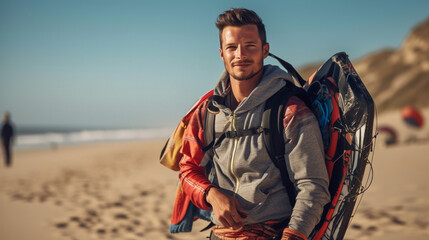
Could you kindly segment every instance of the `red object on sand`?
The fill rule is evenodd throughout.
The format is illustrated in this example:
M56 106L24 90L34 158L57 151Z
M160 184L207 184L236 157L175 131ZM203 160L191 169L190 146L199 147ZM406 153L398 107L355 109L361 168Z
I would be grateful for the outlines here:
M411 106L407 106L401 109L401 115L405 122L412 127L421 128L423 127L424 121L423 117L419 111L415 108Z
M388 126L382 126L377 129L380 134L387 135L387 139L386 137L385 142L388 146L389 145L397 143L398 136L396 132L392 127Z

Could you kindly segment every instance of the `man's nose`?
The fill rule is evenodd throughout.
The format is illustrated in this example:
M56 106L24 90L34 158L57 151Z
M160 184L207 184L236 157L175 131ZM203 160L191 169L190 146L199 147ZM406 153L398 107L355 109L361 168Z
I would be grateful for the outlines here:
M243 59L245 59L247 56L247 52L244 46L240 45L237 47L236 54L236 58Z

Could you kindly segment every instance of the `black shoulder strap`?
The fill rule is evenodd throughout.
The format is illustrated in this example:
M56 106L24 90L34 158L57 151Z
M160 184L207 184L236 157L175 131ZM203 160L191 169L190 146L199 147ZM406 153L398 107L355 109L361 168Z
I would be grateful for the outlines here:
M213 105L213 101L220 102L220 101L224 102L224 98L217 96L213 95L213 96L209 98L209 102L207 106L207 109L204 122L204 138L207 145L201 149L205 152L211 149L219 146L224 139L229 138L242 137L252 135L259 134L264 131L262 127L240 130L233 130L224 132L216 133L215 130L215 116L219 113L219 109Z
M207 106L206 113L204 121L204 137L206 146L202 149L205 152L212 148L214 146L215 140L215 115L219 113L219 109L213 105L213 101L224 101L224 99L218 99L222 97L215 95L214 95L209 98L209 102Z
M269 53L269 57L270 56L274 58L280 62L280 63L288 72L288 73L294 77L303 87L306 82L292 65L284 60L278 57L273 54Z
M283 126L284 109L287 102L291 97L296 96L303 100L308 106L309 102L307 94L304 89L297 87L289 81L286 81L286 86L274 95L268 99L265 105L262 122L262 126L264 130L264 138L267 150L271 159L275 165L280 170L283 184L286 189L292 206L294 207L296 194L294 184L290 181L284 156L285 152L284 125Z

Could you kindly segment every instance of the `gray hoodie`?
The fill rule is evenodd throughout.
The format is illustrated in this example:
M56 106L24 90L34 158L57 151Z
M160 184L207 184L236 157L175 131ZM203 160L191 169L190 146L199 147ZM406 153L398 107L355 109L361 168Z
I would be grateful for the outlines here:
M272 220L284 220L290 218L289 227L298 231L308 236L315 225L319 220L325 204L329 202L328 177L324 161L323 145L317 122L313 114L306 109L306 114L300 114L304 107L295 111L284 121L288 123L285 127L285 158L290 178L296 187L297 195L295 208L292 209L286 190L282 183L280 171L272 162L264 144L263 133L236 138L225 138L221 144L203 158L201 165L207 164L209 158L213 158L214 168L214 178L213 183L227 194L236 198L248 214L244 224L259 223ZM228 100L231 94L229 83L229 75L224 71L215 89L215 94L227 98L225 105L214 103L220 109L220 113L216 115L215 128L216 133L234 130L243 130L261 127L264 105L267 100L285 85L285 80L292 81L290 75L275 66L265 65L262 80L247 98L243 99L234 112L229 108ZM220 225L216 217L212 214L212 220L215 224Z

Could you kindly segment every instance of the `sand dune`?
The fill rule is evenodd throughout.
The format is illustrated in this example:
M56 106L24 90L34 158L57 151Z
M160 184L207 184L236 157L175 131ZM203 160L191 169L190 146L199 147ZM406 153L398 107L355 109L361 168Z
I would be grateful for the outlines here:
M204 239L209 234L198 231L206 225L205 221L197 221L193 233L169 235L168 228L178 174L167 169L158 163L158 154L164 142L158 141L137 142L108 143L79 146L60 147L54 150L49 149L37 150L22 150L15 153L14 164L10 169L0 167L0 239L10 240L65 239ZM429 177L426 173L428 168L429 143L425 141L418 141L385 147L379 137L373 164L374 178L371 186L365 195L346 235L346 239L429 239L429 189L427 185ZM395 112L380 117L379 124L388 123L397 126L401 126L401 120ZM398 128L402 135L412 134L407 127L403 126ZM426 128L418 132L423 139L429 132Z

